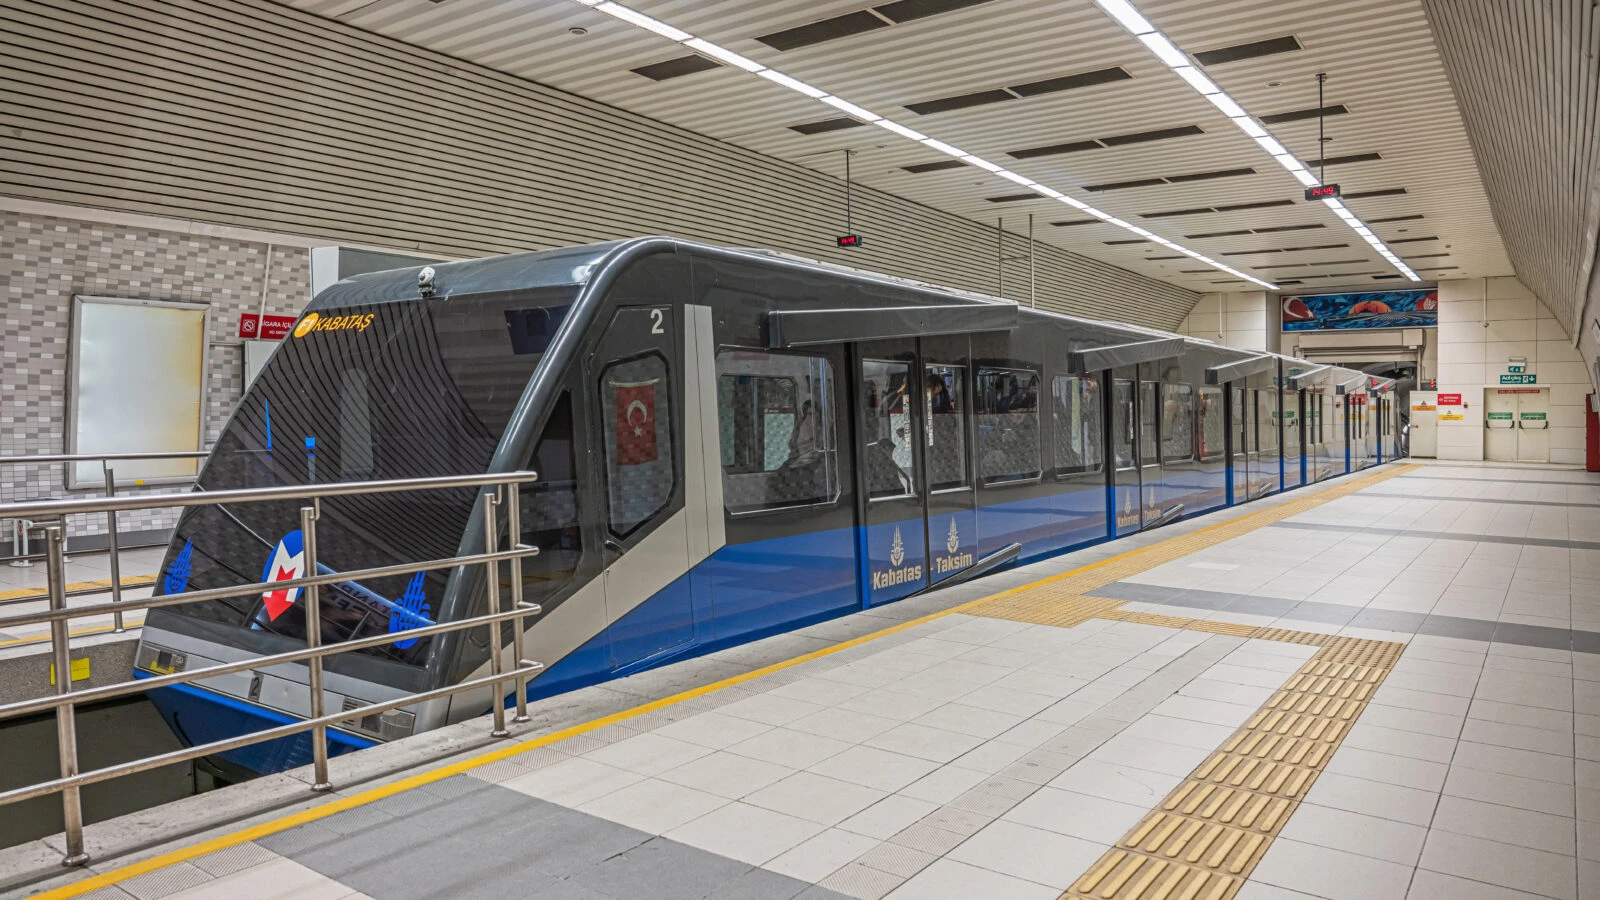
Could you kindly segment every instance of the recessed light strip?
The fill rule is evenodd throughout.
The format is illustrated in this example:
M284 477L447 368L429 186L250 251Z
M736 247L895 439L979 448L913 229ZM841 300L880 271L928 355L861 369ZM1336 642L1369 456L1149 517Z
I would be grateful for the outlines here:
M1053 199L1204 263L1218 270L1268 289L1277 288L1273 283L1254 277L1095 208L1083 202L958 148L942 142L720 46L610 0L573 0L578 4L679 43L693 51L724 64L752 73L807 97L829 105L857 120L874 125L1030 189L1045 197ZM1181 53L1158 34L1149 42L1157 52L1176 59L1182 57ZM1135 34L1155 33L1135 10L1135 25L1146 30ZM1190 80L1203 93L1203 85L1215 86L1196 72L1199 81Z
M1102 10L1132 34L1156 56L1256 142L1303 185L1309 187L1319 184L1318 180L1297 157L1290 153L1235 101L1196 68L1185 53L1157 29L1127 0L1093 0ZM1394 267L1412 281L1421 281L1420 277L1397 256L1337 198L1322 201Z

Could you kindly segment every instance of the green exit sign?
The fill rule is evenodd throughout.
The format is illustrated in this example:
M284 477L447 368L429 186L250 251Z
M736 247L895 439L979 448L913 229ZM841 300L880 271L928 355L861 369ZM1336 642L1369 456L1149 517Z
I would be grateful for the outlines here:
M1510 373L1524 373L1526 369L1525 365L1508 365L1507 370Z
M1501 384L1525 384L1529 385L1536 384L1536 374L1503 374L1498 377Z

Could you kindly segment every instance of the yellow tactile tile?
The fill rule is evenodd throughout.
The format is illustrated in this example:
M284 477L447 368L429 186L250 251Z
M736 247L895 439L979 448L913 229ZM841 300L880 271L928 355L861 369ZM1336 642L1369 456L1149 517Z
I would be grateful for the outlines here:
M1261 708L1062 895L1064 900L1223 900L1234 896L1289 819L1403 650L1403 644L1275 629L1256 629L1272 639L1322 646ZM1190 627L1181 618L1173 627Z

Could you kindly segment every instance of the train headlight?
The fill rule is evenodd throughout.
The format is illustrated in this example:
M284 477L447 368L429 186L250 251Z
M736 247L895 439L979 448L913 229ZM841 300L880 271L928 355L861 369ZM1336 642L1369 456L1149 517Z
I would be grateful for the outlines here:
M141 643L138 653L135 667L160 675L166 675L184 671L187 666L188 659L185 653L149 643Z

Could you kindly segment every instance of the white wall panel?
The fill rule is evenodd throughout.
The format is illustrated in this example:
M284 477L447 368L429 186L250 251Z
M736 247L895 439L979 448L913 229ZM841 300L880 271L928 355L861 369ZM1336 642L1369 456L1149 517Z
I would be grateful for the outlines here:
M1011 232L1000 254L995 227L873 189L857 191L854 228L866 237L859 251L839 251L832 239L844 231L842 184L830 175L500 72L262 0L0 0L0 31L9 68L0 107L9 128L0 133L0 193L455 256L472 256L658 233L738 246L762 246L991 294L998 283L997 254L1012 258L1004 272L1005 296L1027 302L1026 240ZM1183 319L1196 294L1041 243L1036 261L1039 306L1169 328ZM1008 229L1025 228L1023 217L1007 217Z

